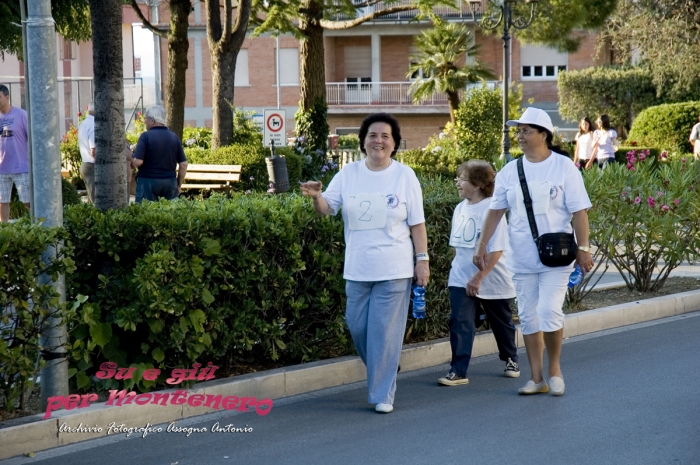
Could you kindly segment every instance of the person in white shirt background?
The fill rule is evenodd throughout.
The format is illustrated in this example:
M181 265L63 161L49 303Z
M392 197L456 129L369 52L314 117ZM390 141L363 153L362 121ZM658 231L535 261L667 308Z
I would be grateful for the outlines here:
M516 160L506 165L496 176L494 194L482 228L481 238L474 253L474 263L481 270L486 269L488 243L494 235L506 210L510 210L509 223L509 235L510 247L515 253L508 254L506 263L513 276L518 305L518 314L531 372L530 380L517 392L523 395L551 392L552 395L564 395L565 387L560 361L563 335L564 317L562 308L566 294L568 278L574 266L547 267L541 262L527 216ZM588 243L589 229L587 211L591 206L581 175L570 158L561 154L561 149L552 145L553 126L549 116L543 109L527 108L519 120L511 120L506 124L518 127L518 143L523 152L523 170L532 201L532 207L539 234L575 231L578 248L575 260L584 275L594 267ZM548 380L544 378L543 357L545 347L548 355Z
M575 137L576 145L574 156L574 162L580 170L583 170L586 164L591 157L593 146L593 137L594 131L592 122L587 116L586 118L581 119L579 125L579 130Z
M375 412L388 414L393 408L397 374L407 319L412 279L420 286L426 286L429 278L428 247L421 186L413 170L393 159L401 141L400 128L397 119L386 113L370 114L362 123L359 132L360 150L367 155L365 159L346 165L334 176L326 190L322 192L322 182L308 181L300 185L302 194L312 197L314 210L320 215L337 214L341 206L344 224L345 250L344 278L346 282L346 322L359 355L366 366L368 382L368 403L375 404Z
M595 132L593 138L593 151L591 157L584 168L589 169L592 165L593 161L597 159L599 168L604 168L610 162L615 161L615 153L617 150L617 139L618 135L616 131L611 128L609 115L601 115L596 121L598 128Z
M481 225L490 205L496 174L490 164L482 160L470 160L458 166L456 182L459 196L464 200L455 207L450 236L450 245L456 249L448 280L451 307L450 324L451 368L447 375L437 380L439 384L449 386L468 384L467 374L476 332L475 317L478 306L482 306L489 322L499 350L499 358L506 363L504 376L514 378L520 376L514 326L509 302L515 295L511 274L506 265L505 251L508 244L507 224L503 216L487 246L486 265L482 271L473 264L474 247L481 241Z
M88 199L90 203L94 203L95 195L95 137L94 130L95 124L94 113L94 103L90 102L87 109L88 114L80 124L78 130L78 144L82 161L80 168L80 173L82 178L85 183Z
M692 129L689 138L690 143L693 145L693 152L695 160L698 160L700 157L700 122L695 124ZM700 121L700 114L697 119Z

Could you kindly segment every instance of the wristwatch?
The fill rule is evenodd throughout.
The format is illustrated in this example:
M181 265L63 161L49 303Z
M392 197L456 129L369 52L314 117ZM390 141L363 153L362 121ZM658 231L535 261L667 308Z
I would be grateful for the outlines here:
M578 246L578 249L585 252L590 253L590 247L588 246L580 246L582 245Z

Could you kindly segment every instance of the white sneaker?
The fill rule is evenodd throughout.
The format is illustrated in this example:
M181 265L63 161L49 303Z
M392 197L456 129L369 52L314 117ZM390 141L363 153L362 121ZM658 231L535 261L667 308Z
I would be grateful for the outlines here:
M392 404L384 403L380 403L375 406L375 411L378 413L391 413L393 410L393 406Z

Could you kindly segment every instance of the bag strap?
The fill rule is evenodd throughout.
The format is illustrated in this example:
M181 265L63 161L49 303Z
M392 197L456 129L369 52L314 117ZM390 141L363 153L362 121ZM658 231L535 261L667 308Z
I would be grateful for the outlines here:
M522 156L517 161L517 167L519 179L523 195L528 220L533 238L535 241L539 236L538 229L535 220L532 205L532 200L528 188L524 172Z

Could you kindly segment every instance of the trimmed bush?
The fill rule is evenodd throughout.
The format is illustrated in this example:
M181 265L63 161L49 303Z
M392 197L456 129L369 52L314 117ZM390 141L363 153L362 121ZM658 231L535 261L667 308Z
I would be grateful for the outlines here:
M50 318L65 316L59 302L59 295L50 284L37 284L37 278L43 271L57 280L58 275L74 270L73 262L70 258L70 247L60 247L61 242L67 238L66 231L60 228L45 228L38 223L32 224L27 218L14 223L0 225L0 306L3 316L0 326L0 391L4 400L3 409L12 410L17 407L23 408L26 396L30 392L41 365L39 356L41 331L45 325L50 323ZM50 245L60 251L55 260L47 265L42 259L42 254Z
M209 149L211 146L212 131L210 128L202 127L188 127L183 128L182 142L184 147L199 147L205 149Z
M692 127L697 124L700 111L700 101L660 105L648 108L640 113L635 120L629 135L628 141L634 141L641 145L664 148L670 150L684 152L692 152L692 148L688 140Z
M125 210L102 212L87 204L66 209L65 224L75 248L76 272L66 278L69 300L84 295L89 297L71 331L72 354L78 369L86 370L108 360L127 366L170 368L174 366L189 366L196 361L213 361L231 371L241 371L242 366L269 366L273 363L296 363L350 353L351 344L344 325L343 230L341 216L319 218L305 197L298 196L237 195L228 200L218 194L204 201L175 200L131 205ZM141 389L150 387L137 376L135 380Z
M622 68L602 66L563 72L559 74L557 81L559 98L559 111L563 117L576 122L586 116L593 117L603 114L609 114L613 125L622 125L629 129L633 116L646 108L659 102L651 73L648 69L640 67Z

